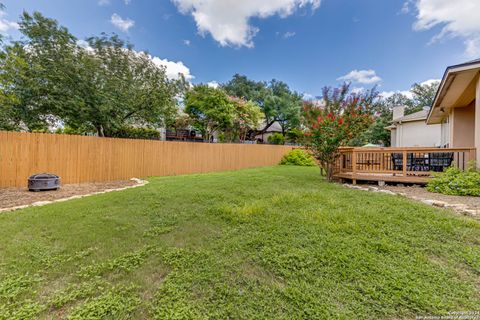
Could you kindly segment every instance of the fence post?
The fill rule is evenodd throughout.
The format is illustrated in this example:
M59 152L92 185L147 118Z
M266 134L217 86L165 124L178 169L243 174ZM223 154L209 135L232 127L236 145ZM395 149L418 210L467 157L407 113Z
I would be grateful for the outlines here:
M402 163L402 173L403 177L406 177L407 173L407 152L405 149L402 153L403 158Z

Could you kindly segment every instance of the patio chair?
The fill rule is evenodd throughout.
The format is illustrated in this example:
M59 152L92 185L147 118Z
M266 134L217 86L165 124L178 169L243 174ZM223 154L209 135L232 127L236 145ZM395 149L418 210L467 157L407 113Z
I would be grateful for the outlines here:
M440 152L438 153L429 153L428 157L429 159L429 170L431 171L438 172L442 172L447 168L451 166L454 158L454 153L452 152Z
M393 153L392 152L391 157L393 164L393 170L398 171L402 171L403 169L403 154L401 153ZM407 153L407 170L411 170L412 164L412 158L413 154L409 153Z

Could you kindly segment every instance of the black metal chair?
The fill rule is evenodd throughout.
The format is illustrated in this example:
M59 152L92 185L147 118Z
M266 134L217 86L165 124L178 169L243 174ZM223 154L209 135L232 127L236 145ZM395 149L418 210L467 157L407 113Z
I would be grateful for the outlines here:
M429 153L428 157L429 169L431 171L438 172L442 172L447 168L451 166L454 158L454 153L452 152L440 152L436 153Z
M391 157L393 164L393 170L400 171L404 170L403 169L403 154L401 153L393 153L392 152ZM407 170L411 170L412 164L412 158L413 154L409 153L407 153Z

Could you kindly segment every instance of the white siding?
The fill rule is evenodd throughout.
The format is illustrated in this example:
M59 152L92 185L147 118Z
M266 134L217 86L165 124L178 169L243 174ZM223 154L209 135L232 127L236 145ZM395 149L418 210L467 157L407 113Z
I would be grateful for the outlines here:
M437 147L441 145L442 139L442 132L440 124L430 125L426 125L425 121L419 121L405 122L397 125L396 134L391 136L396 138L394 144L392 141L392 146L401 147Z

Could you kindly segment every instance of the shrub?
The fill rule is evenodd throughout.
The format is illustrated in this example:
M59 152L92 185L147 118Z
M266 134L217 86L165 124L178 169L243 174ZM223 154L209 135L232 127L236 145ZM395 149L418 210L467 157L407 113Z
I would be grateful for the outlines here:
M112 137L121 138L137 139L158 140L160 139L160 135L159 131L156 130L151 128L146 128L126 127L122 127L112 134Z
M296 143L301 143L304 137L304 133L302 130L294 128L287 132L286 135L289 142Z
M465 171L453 167L449 168L443 173L435 174L433 179L428 183L427 188L428 191L450 195L471 196L480 196L480 171L473 166Z
M282 159L280 163L282 165L286 165L307 166L314 166L318 165L315 162L314 158L308 153L303 150L299 149L296 149L289 151Z
M285 139L283 135L279 133L274 133L268 137L268 143L273 144L279 145L283 145L285 143Z

